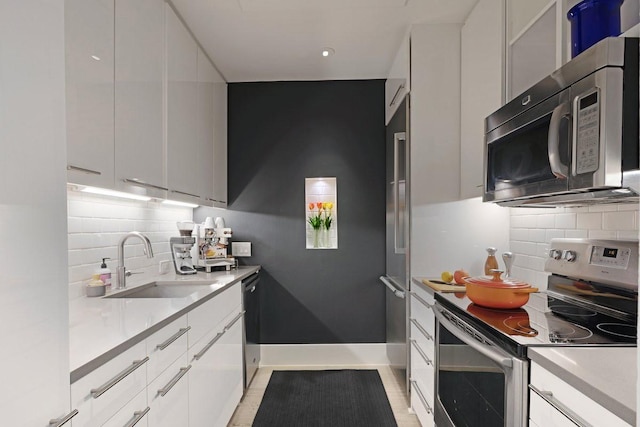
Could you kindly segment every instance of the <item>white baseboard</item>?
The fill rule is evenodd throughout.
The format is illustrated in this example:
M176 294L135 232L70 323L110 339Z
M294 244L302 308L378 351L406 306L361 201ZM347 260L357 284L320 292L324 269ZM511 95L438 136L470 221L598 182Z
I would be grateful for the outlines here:
M385 343L376 343L374 344L281 344L261 345L261 357L260 366L335 366L352 365L356 366L383 365L388 365L389 361L387 357Z

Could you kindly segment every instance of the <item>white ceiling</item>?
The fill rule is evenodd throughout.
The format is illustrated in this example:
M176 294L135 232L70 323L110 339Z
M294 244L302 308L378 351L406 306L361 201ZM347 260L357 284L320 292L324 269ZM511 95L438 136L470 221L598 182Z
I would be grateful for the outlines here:
M442 23L463 22L478 0L171 0L175 7L215 64L228 82L310 80L371 79L386 78L392 62L404 36L412 23ZM325 46L335 49L335 54L325 59L320 53Z

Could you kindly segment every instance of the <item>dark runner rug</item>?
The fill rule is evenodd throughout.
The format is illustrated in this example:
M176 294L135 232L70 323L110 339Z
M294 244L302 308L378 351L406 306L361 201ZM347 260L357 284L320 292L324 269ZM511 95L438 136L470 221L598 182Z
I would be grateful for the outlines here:
M340 426L349 427L397 427L396 422L381 380L377 370L326 370L322 371L273 371L261 403L253 423L253 427L285 427L289 426L310 427Z

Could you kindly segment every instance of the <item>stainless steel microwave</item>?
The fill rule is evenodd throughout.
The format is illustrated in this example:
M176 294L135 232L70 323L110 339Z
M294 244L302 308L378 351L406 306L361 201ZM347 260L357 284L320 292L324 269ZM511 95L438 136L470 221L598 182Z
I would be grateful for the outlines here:
M486 118L485 123L484 190L483 200L509 206L536 206L585 205L602 202L637 202L640 191L639 152L639 106L638 38L612 38L605 39L588 49Z

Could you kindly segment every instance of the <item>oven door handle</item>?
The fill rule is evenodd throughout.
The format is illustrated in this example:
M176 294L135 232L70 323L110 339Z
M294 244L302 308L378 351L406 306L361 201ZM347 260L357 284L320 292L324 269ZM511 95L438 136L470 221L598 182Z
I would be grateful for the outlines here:
M571 105L566 102L559 105L553 110L550 121L548 135L548 158L552 173L559 179L567 179L568 175L568 166L563 164L560 159L560 154L559 150L560 142L560 125L562 120L566 118L570 119L571 109Z
M453 323L444 317L439 307L434 306L434 313L439 323L443 325L447 330L459 339L472 348L506 369L511 369L513 366L513 362L510 356L506 356L473 338L462 331Z

